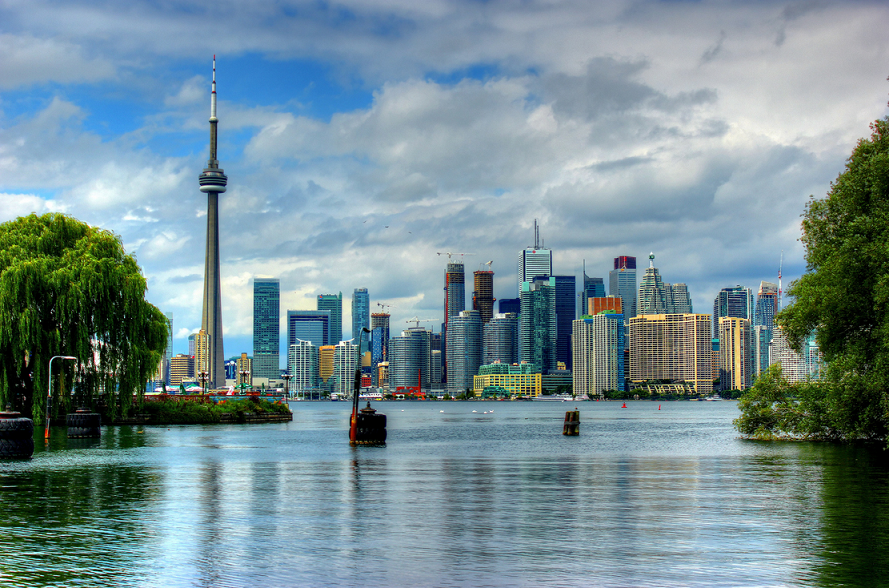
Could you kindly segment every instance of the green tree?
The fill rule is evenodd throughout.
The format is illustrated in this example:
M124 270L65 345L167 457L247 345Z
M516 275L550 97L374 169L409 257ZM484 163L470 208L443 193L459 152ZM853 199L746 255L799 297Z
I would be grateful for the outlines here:
M787 294L795 301L775 318L794 348L800 351L805 340L814 335L827 364L826 381L820 385L794 389L796 418L780 428L795 436L836 439L886 439L889 393L889 122L888 118L872 123L870 138L861 139L825 198L810 200L803 216L801 240L806 250L807 273L790 285ZM764 385L787 389L787 383L768 381ZM775 395L774 401L776 408L786 402L784 396ZM761 404L749 404L759 411Z
M39 216L33 214L0 225L0 404L11 403L19 410L42 423L45 408L49 359L57 354L78 357L78 362L56 360L53 367L54 410L70 409L72 384L77 404L99 405L110 418L126 412L134 394L143 394L146 382L157 368L166 344L168 324L164 315L144 298L147 284L133 256L126 254L119 237L62 214L52 213Z

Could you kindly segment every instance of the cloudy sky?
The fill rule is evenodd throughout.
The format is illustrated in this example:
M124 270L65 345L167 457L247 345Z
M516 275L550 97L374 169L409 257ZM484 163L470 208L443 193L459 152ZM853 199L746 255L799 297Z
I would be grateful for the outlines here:
M492 259L497 298L515 297L517 254L533 242L533 221L538 218L557 273L599 276L604 278L618 254L645 258L651 250L666 282L687 282L697 312L709 312L718 288L775 281L783 249L785 284L805 270L799 239L799 218L810 195L822 197L871 121L887 115L889 60L889 7L883 2L818 1L792 2L359 0L250 2L236 1L3 0L0 4L0 222L33 212L61 211L119 234L149 280L148 300L174 316L175 352L186 351L186 336L199 328L207 202L196 181L207 160L211 56L217 55L219 158L230 183L221 200L220 224L226 356L252 350L252 278L279 277L283 309L314 309L316 294L344 292L344 331L349 334L352 290L367 286L373 303L390 303L394 329L415 315L440 330L445 252L464 252L467 274Z

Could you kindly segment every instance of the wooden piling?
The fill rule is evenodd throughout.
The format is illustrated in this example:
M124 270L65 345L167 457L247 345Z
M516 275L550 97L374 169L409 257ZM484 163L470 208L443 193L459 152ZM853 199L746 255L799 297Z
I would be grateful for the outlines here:
M565 417L563 429L563 435L570 436L575 436L579 435L579 422L580 424L579 410L575 410L573 411L567 411Z

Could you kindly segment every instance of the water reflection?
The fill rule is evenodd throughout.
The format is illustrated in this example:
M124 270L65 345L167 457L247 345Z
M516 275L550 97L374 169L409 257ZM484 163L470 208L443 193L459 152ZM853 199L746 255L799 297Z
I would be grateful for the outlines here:
M444 416L419 402L390 416L390 442L385 448L349 448L340 411L318 402L300 409L293 423L266 426L148 427L104 428L101 440L69 440L55 434L30 463L0 463L0 577L7 586L89 585L94 586L628 586L791 586L880 585L887 576L888 463L884 451L872 448L740 441L731 428L732 406L670 406L658 413L642 402L621 413L608 406L587 408L580 438L563 438L559 410L497 403L495 415L472 415L466 404L450 403Z

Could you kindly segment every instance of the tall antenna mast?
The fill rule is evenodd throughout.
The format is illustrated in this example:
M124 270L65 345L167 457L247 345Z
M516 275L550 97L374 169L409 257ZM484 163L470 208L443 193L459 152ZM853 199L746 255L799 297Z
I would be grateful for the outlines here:
M781 310L782 294L783 290L782 289L782 280L783 258L783 250L782 250L779 264L778 277L779 284L778 291L777 310Z

